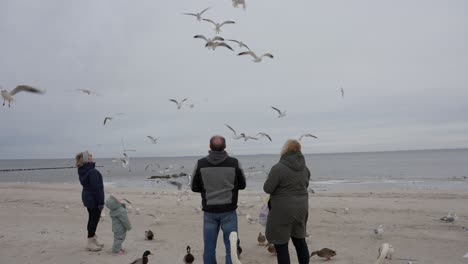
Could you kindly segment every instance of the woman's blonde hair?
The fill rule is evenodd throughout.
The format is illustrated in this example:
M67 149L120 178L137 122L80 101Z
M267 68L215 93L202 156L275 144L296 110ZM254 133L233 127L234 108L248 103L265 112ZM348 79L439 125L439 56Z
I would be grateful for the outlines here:
M76 162L75 164L77 168L79 168L84 165L83 157L83 153L81 152L77 154L75 158L75 162Z
M285 155L286 154L297 152L301 153L301 145L297 140L293 139L290 139L286 141L281 151L281 156Z

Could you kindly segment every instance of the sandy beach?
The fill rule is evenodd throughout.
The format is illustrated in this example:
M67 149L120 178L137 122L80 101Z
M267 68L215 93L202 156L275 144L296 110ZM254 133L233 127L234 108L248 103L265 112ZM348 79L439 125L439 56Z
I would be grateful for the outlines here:
M112 243L111 221L107 213L98 226L97 234L106 245L101 252L92 253L85 250L87 212L81 202L81 187L77 184L22 184L2 183L0 187L0 263L129 263L148 249L154 253L150 258L150 263L182 263L186 245L191 246L196 263L202 263L202 213L197 213L195 209L200 206L200 195L191 192L180 197L175 190L154 193L148 189L106 188L106 195L113 194L131 201L134 209L129 215L133 228L128 234L124 245L127 255L114 255L109 251ZM395 192L373 193L364 190L346 193L319 192L310 196L310 216L307 229L311 236L307 239L310 251L328 247L337 251L337 256L327 263L358 264L374 263L379 246L384 242L390 242L395 248L394 259L388 263L408 263L400 259L416 259L413 263L436 264L468 263L463 257L468 250L468 216L468 192L457 193L429 192ZM256 238L263 227L256 223L250 224L244 215L239 215L239 232L243 249L241 260L243 264L265 263L276 263L275 256L268 253L265 248L258 246ZM244 205L242 214L248 213L257 219L263 193L245 192L240 191L240 200ZM453 225L436 221L449 212L456 212L460 219ZM382 240L377 240L372 231L380 224L384 224L385 232ZM223 264L224 248L221 235L218 240L218 262ZM155 233L155 241L144 241L144 231L150 229ZM162 214L159 224L153 223L153 218L145 214ZM289 246L293 264L297 263L292 245ZM316 256L311 259L311 263L325 263ZM136 214L135 208L140 208L140 214ZM349 214L343 213L348 206Z

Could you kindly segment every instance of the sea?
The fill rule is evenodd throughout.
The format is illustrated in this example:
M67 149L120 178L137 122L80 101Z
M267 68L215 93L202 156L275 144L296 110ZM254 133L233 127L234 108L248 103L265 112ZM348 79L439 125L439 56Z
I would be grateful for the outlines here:
M362 190L371 192L376 191L436 190L454 192L468 190L468 149L456 149L454 150L426 150L350 153L322 154L305 154L307 165L311 172L310 188L316 191L345 191ZM129 167L124 167L120 160L106 159L96 159L96 164L103 177L105 186L114 187L134 187L152 190L163 190L176 187L164 179L148 179L152 176L171 175L189 175L169 179L182 183L182 186L187 186L195 164L200 157L168 157L146 158L129 156ZM54 169L49 168L70 167L74 165L74 159L16 159L14 160L0 160L0 182L21 183L52 183L77 184L79 181L76 168ZM272 166L279 161L279 155L263 154L259 155L241 155L235 156L241 163L247 179L247 190L256 191L262 191L263 185ZM19 169L42 169L40 170L17 170Z

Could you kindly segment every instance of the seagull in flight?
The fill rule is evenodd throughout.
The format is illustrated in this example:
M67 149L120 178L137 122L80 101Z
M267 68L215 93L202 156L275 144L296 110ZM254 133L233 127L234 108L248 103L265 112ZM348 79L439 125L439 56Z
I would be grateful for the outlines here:
M83 93L89 95L93 95L91 94L96 95L97 95L97 93L91 90L85 89L76 89L77 91L81 91Z
M177 105L177 109L180 110L182 106L183 102L187 101L188 99L187 98L183 99L180 103L176 100L174 99L169 99L169 101L173 102Z
M279 109L275 107L271 106L271 108L278 112L278 118L281 118L286 116L286 111L282 111Z
M253 52L249 50L249 51L242 52L238 54L238 56L247 55L251 55L253 58L253 62L259 63L260 62L261 62L263 57L268 57L272 59L275 57L270 53L266 53L259 57Z
M270 141L271 143L272 141L271 137L267 134L263 132L261 132L256 135L258 135L268 138Z
M211 46L213 45L215 41L224 41L224 39L222 37L216 36L211 39L212 38L208 38L203 35L195 35L194 38L201 39L205 40L206 42L206 43L205 47L210 48L214 50L215 49Z
M246 134L242 133L238 135L237 136L237 132L230 126L226 124L225 123L226 127L228 127L234 134L233 139L237 140L240 139L244 138L246 136L244 135Z
M201 17L203 14L204 13L209 9L211 8L209 7L207 8L206 8L199 13L183 13L183 15L195 16L197 20L197 21L201 21L202 19L202 17Z
M235 22L233 21L225 21L221 23L217 23L210 19L202 19L205 21L212 23L215 27L215 33L218 34L221 32L221 28L223 25L230 24L235 24Z
M250 52L250 49L246 44L241 41L239 41L232 39L227 39L227 41L235 42L235 43L239 44L240 49L241 48L244 47L248 49Z
M213 42L210 46L208 42L205 46L206 47L211 47L212 50L214 50L218 47L220 46L225 47L231 50L232 51L234 51L229 45L223 42Z
M34 87L26 85L19 85L10 92L9 91L4 89L2 90L1 91L1 96L3 99L3 106L5 106L6 101L8 101L8 105L10 108L11 103L14 99L13 96L18 93L21 92L26 92L42 94L45 92Z
M304 134L299 137L299 141L303 140L301 139L305 137L310 137L318 139L319 138L311 134L307 133L308 134Z
M109 121L113 120L113 117L105 117L103 124L104 125L106 125L107 121Z
M342 97L343 99L344 97L344 90L342 86L340 90Z
M157 142L159 138L155 138L151 136L147 136L147 138L151 140L152 144L157 144Z
M237 135L237 132L230 126L226 124L225 123L226 127L228 127L234 134L233 139L236 140L240 139L244 139L244 141L251 140L258 140L258 138L250 136L248 136L244 133L239 133L241 134Z

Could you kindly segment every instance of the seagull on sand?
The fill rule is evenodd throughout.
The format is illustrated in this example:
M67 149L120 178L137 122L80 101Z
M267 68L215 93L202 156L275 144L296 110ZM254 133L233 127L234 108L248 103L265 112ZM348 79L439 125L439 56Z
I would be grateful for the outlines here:
M306 133L308 134L304 134L299 137L299 141L303 140L301 139L305 137L310 137L318 139L319 138L313 135L314 134Z
M183 13L183 15L195 16L197 20L197 21L201 21L202 19L202 17L201 17L203 13L204 13L209 9L211 8L209 7L207 8L206 8L200 12L198 13Z
M270 141L271 143L272 141L271 137L267 134L263 132L261 132L256 135L258 135L268 138Z
M186 98L184 99L179 103L177 100L173 99L169 99L169 101L173 102L177 105L177 109L180 110L182 106L183 103L189 99Z
M259 57L253 52L249 50L249 51L242 52L237 55L239 56L246 55L250 55L254 58L253 61L254 62L258 63L261 62L263 57L268 57L272 59L275 57L270 53L266 53Z
M81 91L83 93L89 95L93 95L91 94L96 95L97 95L97 93L91 90L85 89L76 89L77 91Z
M250 49L246 44L241 41L239 41L232 39L227 39L227 41L235 42L235 43L239 44L240 49L241 48L244 47L248 49L250 52Z
M8 90L2 89L1 90L1 96L3 99L3 106L5 106L6 101L8 101L8 105L10 108L11 103L14 99L13 96L18 93L21 92L26 92L42 94L45 92L34 87L26 85L19 85L10 92Z
M221 32L221 28L223 25L230 24L235 24L235 22L234 21L230 21L230 20L222 22L223 23L217 23L210 19L203 19L203 20L211 23L215 26L215 30L216 34L219 34Z
M443 222L448 223L452 223L452 224L458 220L458 216L457 215L452 213L448 213L448 215L441 218L440 220Z
M374 230L374 234L376 235L377 239L382 239L383 237L384 229L382 224L380 225L375 229Z
M210 48L214 50L215 49L211 46L213 45L215 41L224 41L224 39L222 37L216 36L211 39L212 38L208 38L203 35L195 35L194 38L201 39L205 40L206 42L206 43L205 47Z
M159 138L155 138L151 136L147 136L148 139L150 139L152 144L157 144L157 142Z
M271 106L271 108L278 112L278 118L281 118L286 116L286 111L284 111L284 112L279 109L275 107Z
M209 43L208 43L204 46L208 48L211 47L212 50L214 50L218 47L220 46L225 47L231 50L232 51L234 51L229 45L223 42L213 42L213 43L209 45Z

